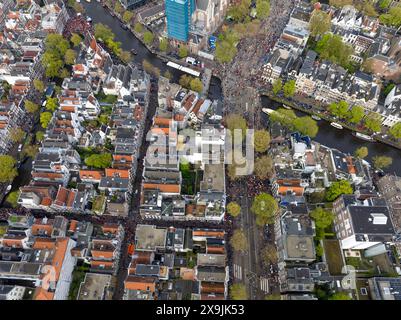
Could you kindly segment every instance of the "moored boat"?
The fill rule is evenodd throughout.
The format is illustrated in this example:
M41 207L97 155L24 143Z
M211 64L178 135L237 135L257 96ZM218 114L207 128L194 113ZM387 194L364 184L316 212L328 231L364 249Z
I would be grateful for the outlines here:
M343 126L337 123L333 122L331 123L330 124L330 125L338 129L343 129Z
M353 134L354 136L363 140L371 142L375 141L374 138L368 135L357 132L354 132Z

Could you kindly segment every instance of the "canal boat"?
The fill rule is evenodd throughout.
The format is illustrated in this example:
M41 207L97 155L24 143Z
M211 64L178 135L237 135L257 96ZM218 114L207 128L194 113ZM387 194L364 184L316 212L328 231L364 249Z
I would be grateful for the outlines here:
M353 135L358 138L366 141L373 142L375 141L374 138L368 135L363 134L358 132L354 132Z
M283 105L284 108L289 110L293 109L292 108L286 105Z
M267 108L262 108L262 112L266 113L265 114L269 115L274 112L274 110Z
M130 51L132 53L130 54L137 55L137 53L135 49L131 49Z
M337 123L333 122L331 122L330 125L338 129L343 129L343 126Z
M320 121L322 119L316 115L312 115L311 118L317 121Z

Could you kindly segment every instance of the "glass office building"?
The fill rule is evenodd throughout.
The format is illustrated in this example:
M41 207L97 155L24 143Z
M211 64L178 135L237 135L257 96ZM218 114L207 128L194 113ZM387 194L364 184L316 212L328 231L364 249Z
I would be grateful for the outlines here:
M190 26L192 13L195 11L195 0L165 0L165 9L167 20L167 27L168 37L181 41L186 42L188 41L189 30Z

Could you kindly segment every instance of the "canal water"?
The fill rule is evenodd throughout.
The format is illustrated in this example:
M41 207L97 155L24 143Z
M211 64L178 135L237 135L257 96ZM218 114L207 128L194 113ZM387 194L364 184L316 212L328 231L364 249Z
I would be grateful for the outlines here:
M368 147L369 153L367 160L371 161L372 157L385 155L393 158L393 164L384 171L391 173L396 173L397 175L401 175L401 150L392 147L381 143L364 141L352 135L352 131L346 129L340 130L333 127L326 121L322 120L318 122L319 127L319 131L317 135L314 139L316 141L331 148L335 148L343 152L353 154L356 149L362 146ZM263 107L269 108L274 110L282 106L282 105L272 100L268 97L262 95L262 103ZM306 114L298 110L294 110L298 116L304 116ZM263 113L263 119L267 121L267 115Z

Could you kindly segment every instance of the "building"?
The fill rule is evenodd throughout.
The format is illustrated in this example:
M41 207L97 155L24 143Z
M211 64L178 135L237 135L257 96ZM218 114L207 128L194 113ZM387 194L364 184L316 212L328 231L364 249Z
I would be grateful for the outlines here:
M195 10L195 0L165 0L165 7L167 22L167 32L170 39L176 40L180 42L187 42L189 38L189 32L191 23L192 15Z
M373 300L401 300L401 278L381 277L375 277L368 279L369 286L371 294Z
M347 249L360 250L367 249L375 245L382 243L392 243L395 233L391 217L389 208L385 199L380 197L366 199L362 201L357 199L356 195L343 195L333 203L333 212L335 216L334 223L334 227L341 244L342 249Z

